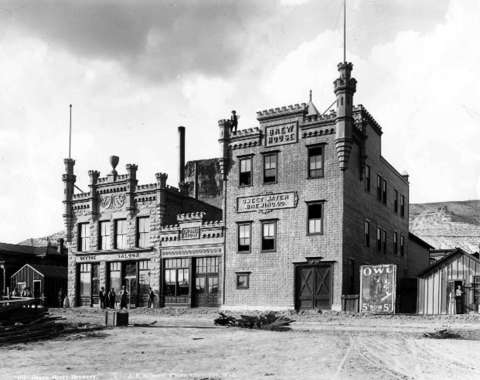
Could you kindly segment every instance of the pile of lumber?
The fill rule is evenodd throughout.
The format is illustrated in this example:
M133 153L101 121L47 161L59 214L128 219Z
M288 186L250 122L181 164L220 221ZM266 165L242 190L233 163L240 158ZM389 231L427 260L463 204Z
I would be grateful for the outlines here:
M95 325L74 325L63 323L64 318L60 317L54 317L49 314L47 308L27 308L25 307L12 310L0 312L0 346L17 343L23 343L54 338L64 334L97 330L103 328Z
M285 331L290 330L290 324L293 320L283 315L272 312L264 313L256 315L242 315L239 317L232 315L228 315L224 313L220 312L219 317L214 320L215 325L231 327L237 327L253 329L258 329L276 331Z

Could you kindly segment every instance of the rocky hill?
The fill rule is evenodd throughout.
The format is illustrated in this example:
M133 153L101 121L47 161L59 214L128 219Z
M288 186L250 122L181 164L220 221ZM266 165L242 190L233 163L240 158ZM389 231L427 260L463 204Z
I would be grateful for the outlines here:
M65 232L62 231L55 233L48 236L37 238L30 238L25 240L18 243L16 244L25 245L26 245L38 247L42 247L47 246L49 240L51 244L52 244L56 245L59 238L64 238L64 233Z
M410 231L418 236L436 248L448 248L459 247L471 253L479 251L480 241L480 200L473 200L471 201L460 201L418 204L410 204Z

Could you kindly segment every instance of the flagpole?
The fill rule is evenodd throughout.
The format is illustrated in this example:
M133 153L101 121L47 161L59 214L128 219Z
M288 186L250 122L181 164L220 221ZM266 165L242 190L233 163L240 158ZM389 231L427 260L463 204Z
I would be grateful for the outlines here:
M68 158L71 159L71 144L72 126L72 104L70 104L69 107L69 143L68 154Z

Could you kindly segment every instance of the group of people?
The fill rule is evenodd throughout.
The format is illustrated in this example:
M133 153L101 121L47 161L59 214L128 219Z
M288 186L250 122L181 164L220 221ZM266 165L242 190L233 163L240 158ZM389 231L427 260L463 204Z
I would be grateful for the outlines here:
M24 287L21 293L17 288L14 288L10 294L10 296L11 298L16 297L32 297L32 293L29 287Z
M115 309L117 301L117 296L114 288L111 288L107 293L104 287L101 287L99 294L100 307L103 309L108 308ZM129 294L127 290L125 285L123 285L120 292L119 299L119 308L121 309L128 308L129 302ZM153 307L155 294L150 286L148 293L148 308Z

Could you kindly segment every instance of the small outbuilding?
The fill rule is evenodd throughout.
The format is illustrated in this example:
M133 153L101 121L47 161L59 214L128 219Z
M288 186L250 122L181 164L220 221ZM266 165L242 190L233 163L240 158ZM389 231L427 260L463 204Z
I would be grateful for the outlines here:
M476 257L459 248L456 248L436 261L425 270L418 275L418 285L417 312L420 314L460 314L474 311L478 313L480 302L480 260Z
M59 294L63 297L66 293L67 285L67 268L62 266L44 265L30 264L26 264L12 275L10 279L11 289L15 289L17 294L21 294L24 289L29 288L31 296L35 298L43 299L46 306L61 306L61 302L59 300Z

